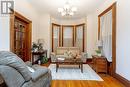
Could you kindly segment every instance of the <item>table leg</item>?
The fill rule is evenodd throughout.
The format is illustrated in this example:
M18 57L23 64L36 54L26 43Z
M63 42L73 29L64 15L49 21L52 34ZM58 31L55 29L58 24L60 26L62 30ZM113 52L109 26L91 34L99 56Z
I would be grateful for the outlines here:
M81 62L81 71L83 74L83 64Z
M58 70L59 64L57 62L56 65L56 73Z
M80 65L79 63L79 67L80 69Z

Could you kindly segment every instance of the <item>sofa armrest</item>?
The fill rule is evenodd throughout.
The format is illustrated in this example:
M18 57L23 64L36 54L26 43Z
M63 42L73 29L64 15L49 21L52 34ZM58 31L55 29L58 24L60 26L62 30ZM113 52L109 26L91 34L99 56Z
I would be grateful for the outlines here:
M81 54L82 58L87 58L88 54L86 52L82 52Z
M33 81L36 81L47 73L48 73L49 69L48 71L48 68L43 67L43 68L39 66L40 67L36 66L35 69L35 73L34 71L31 75L33 76L31 76Z
M51 62L55 62L56 55L53 51L51 54Z
M28 61L24 63L26 64L26 65L30 67L32 67L32 62Z
M53 52L51 52L51 56L55 56L56 54Z

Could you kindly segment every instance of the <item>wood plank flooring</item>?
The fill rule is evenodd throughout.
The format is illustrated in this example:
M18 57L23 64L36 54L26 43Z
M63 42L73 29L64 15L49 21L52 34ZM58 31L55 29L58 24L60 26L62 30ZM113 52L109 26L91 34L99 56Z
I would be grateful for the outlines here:
M108 75L100 74L99 74L104 81L97 81L83 80L52 80L51 87L126 87L116 79ZM51 64L49 63L45 64L42 66L48 66Z
M52 87L126 87L124 85L114 78L108 75L100 75L103 79L105 81L96 81L82 80L53 80L51 86Z

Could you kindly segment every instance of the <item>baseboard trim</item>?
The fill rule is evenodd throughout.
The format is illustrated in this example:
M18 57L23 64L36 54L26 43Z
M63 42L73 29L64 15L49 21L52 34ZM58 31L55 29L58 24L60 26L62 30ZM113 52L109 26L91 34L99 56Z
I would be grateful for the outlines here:
M130 85L130 81L126 79L120 75L116 73L115 72L114 77L124 84L126 87L129 87Z

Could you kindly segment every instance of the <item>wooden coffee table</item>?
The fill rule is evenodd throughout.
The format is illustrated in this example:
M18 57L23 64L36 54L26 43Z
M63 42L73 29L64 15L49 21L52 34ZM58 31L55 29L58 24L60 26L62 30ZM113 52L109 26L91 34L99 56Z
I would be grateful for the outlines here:
M63 59L58 59L57 57L56 64L56 73L58 71L59 65L78 65L81 70L82 74L83 72L83 62L81 58L73 59L75 58L65 58L62 60Z

